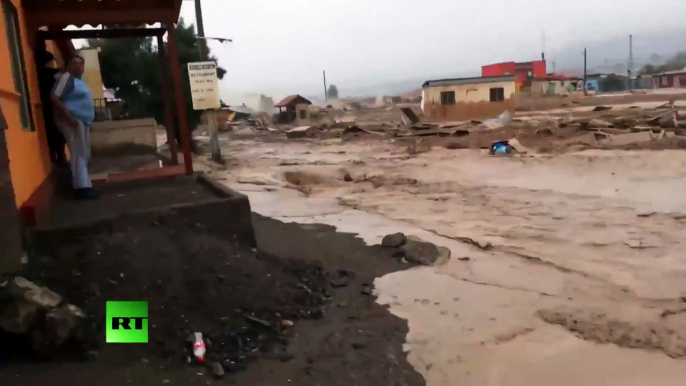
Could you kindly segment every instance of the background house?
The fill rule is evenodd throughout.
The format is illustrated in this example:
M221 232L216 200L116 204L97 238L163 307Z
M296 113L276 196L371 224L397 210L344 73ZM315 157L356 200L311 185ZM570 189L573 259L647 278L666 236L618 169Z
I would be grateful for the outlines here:
M611 73L590 73L586 75L586 89L589 91L595 91L599 93L608 92L618 92L628 90L628 78L626 75L622 75Z
M494 118L506 111L515 112L515 99L516 85L514 76L499 76L495 77L461 78L426 81L423 85L423 96L422 105L425 116L439 120L462 120Z
M683 70L669 71L652 75L652 88L686 88L686 68L682 69Z
M556 96L568 95L578 89L581 81L579 78L568 78L549 76L545 78L535 78L530 81L531 85L529 90L529 94L534 97L551 96Z
M535 78L545 78L547 73L545 60L535 60L537 61L523 62L506 62L487 65L482 66L482 77L508 76L514 76L518 87L520 87L529 80Z
M279 121L283 123L289 123L294 122L295 124L302 125L309 123L311 115L310 109L311 101L297 94L295 95L290 95L275 105L275 107L279 109Z

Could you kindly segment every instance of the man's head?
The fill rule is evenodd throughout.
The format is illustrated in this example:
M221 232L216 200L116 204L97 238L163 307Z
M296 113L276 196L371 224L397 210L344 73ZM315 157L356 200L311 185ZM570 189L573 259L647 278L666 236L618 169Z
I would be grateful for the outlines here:
M73 75L80 77L82 76L85 70L84 66L85 62L82 56L77 55L73 55L68 61L67 70L69 72Z

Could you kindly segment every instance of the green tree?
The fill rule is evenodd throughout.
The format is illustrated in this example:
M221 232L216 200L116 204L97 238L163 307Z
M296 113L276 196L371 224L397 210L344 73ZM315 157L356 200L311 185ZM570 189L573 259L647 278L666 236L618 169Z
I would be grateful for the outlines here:
M643 66L640 72L641 75L646 74L655 74L667 71L674 71L681 70L686 68L686 52L679 52L673 57L664 62L665 63L661 65L647 64ZM651 58L652 61L652 55Z
M658 72L657 69L658 66L656 66L652 64L647 64L643 66L643 67L639 72L640 75L649 74L654 74Z
M332 84L333 85L330 85L327 91L327 97L333 99L338 99L339 97L339 92L336 86Z
M609 74L604 78L602 78L599 82L601 90L605 92L618 91L624 90L626 87L626 82L625 78L623 78L615 74Z
M158 122L164 123L164 103L161 90L161 79L159 66L158 49L152 37L146 38L114 39L94 39L88 41L88 47L93 48L100 48L100 63L103 80L105 87L114 89L116 97L123 100L123 113L127 116L140 116L144 114L154 116ZM192 131L198 125L202 112L193 110L187 66L188 62L218 60L210 54L204 39L198 39L193 24L186 25L182 18L176 26L178 57L182 72L182 84L187 115L188 126ZM218 77L222 79L226 71L218 66ZM165 79L169 87L169 92L173 92L172 79ZM200 47L204 48L203 52L207 54L200 58ZM179 141L178 131L176 136Z

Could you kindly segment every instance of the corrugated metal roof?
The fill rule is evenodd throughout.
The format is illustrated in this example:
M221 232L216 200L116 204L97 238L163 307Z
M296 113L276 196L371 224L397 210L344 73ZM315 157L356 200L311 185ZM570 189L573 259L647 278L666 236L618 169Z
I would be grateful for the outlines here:
M297 94L295 95L291 95L285 98L281 101L279 103L275 104L275 107L288 107L286 106L302 103L312 104L309 100Z
M422 86L422 88L437 86L446 86L454 85L475 84L485 83L502 82L507 82L511 81L514 82L515 78L514 76L494 76L492 77L482 77L460 78L445 79L433 80L426 81Z

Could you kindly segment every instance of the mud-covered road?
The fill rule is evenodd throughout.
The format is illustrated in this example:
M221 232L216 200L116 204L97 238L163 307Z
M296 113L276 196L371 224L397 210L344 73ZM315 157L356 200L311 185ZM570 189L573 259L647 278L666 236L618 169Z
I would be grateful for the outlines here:
M477 150L449 150L440 148L412 157L391 142L292 141L266 142L254 138L222 139L224 155L230 160L226 171L207 166L211 174L233 188L249 195L253 211L288 222L329 224L341 231L357 233L368 244L378 244L384 234L401 231L452 249L451 262L438 267L415 268L386 275L375 281L380 303L388 304L393 313L408 320L410 330L405 343L411 365L432 385L679 385L686 376L684 334L686 324L684 279L686 262L683 252L686 220L685 178L686 153L675 151L614 152L593 150L574 154L520 157L491 157Z

